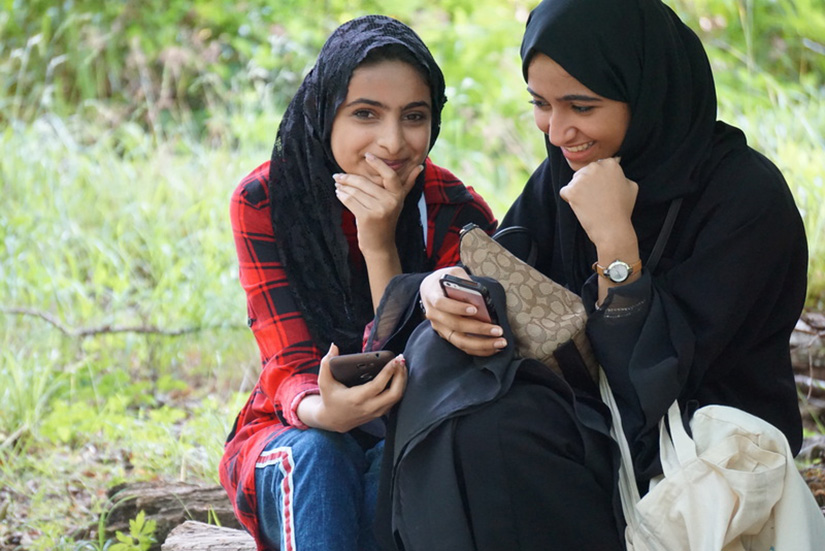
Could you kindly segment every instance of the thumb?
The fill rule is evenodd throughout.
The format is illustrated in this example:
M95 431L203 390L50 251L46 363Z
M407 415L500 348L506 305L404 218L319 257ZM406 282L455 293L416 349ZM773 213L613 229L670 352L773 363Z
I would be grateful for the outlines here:
M321 360L319 370L319 385L322 380L326 381L332 378L331 371L329 367L329 362L331 358L339 355L339 350L337 346L332 342L328 351L325 356Z

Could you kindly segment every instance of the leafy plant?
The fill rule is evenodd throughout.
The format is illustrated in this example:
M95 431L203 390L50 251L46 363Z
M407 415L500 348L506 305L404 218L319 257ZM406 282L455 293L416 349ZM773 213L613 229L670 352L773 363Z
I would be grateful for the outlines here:
M146 520L145 513L142 509L135 518L129 521L130 530L128 535L124 534L120 531L116 531L116 538L118 542L107 548L111 551L147 551L156 540L154 534L156 527L156 520Z

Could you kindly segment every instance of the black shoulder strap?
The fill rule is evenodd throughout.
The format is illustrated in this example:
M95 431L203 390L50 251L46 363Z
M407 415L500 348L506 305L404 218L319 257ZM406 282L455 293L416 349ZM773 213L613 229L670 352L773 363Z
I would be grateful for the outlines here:
M644 268L649 272L652 273L658 265L679 211L683 198L680 197L673 200L670 205L668 212L653 249Z
M535 266L538 253L537 245L530 232L526 227L520 226L509 226L498 231L493 235L493 239L495 240L517 257L531 266Z

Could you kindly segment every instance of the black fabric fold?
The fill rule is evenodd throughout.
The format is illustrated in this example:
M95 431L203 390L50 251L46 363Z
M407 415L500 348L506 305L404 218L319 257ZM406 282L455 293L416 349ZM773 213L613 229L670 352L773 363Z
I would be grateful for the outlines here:
M517 357L512 344L491 357L473 357L456 348L434 332L428 320L416 324L417 316L396 304L411 300L416 294L421 275L404 275L395 277L379 309L370 340L374 348L407 341L403 351L409 370L409 379L404 398L389 415L377 509L376 534L384 549L423 549L450 551L470 551L474 549L471 523L462 504L461 485L453 449L453 433L455 421L495 402L508 392L516 378L553 389L560 399L569 404L583 430L607 436L609 432L609 412L601 401L586 388L576 388L537 361ZM473 276L474 280L483 282L490 291L495 307L504 311L506 299L502 286L493 279ZM427 488L439 488L439 495L426 510L406 510L404 504L428 502ZM514 342L506 317L500 324L508 341ZM613 458L589 457L594 462L612 462ZM621 511L616 500L616 522L621 523ZM425 478L429 481L425 486L419 483ZM404 336L414 326L409 337ZM577 365L573 359L571 369Z

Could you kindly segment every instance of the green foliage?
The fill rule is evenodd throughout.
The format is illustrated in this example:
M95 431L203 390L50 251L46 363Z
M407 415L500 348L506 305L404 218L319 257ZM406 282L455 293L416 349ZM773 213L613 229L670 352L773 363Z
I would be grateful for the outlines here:
M156 540L154 534L156 527L156 520L145 520L145 513L142 509L138 514L136 518L129 521L130 530L128 536L119 531L116 532L116 537L118 542L107 548L111 551L147 551Z
M68 535L94 518L105 519L105 488L121 481L163 477L215 482L223 440L258 373L258 353L248 329L227 215L227 199L238 179L268 157L280 116L327 35L341 22L363 13L384 12L411 24L431 48L447 79L449 100L433 158L480 191L501 217L545 152L532 120L517 53L531 0L412 0L402 4L371 0L242 0L2 0L0 15L0 265L0 509L10 522L0 522L0 542L11 536L23 538L32 550L141 549L154 530L142 516L118 540L75 541ZM789 181L805 221L811 249L809 307L825 308L825 168L821 160L825 141L825 0L675 0L669 3L692 25L707 46L716 77L721 117L744 129L752 145L777 163Z
M749 71L757 72L764 71L784 81L800 81L808 77L815 77L821 87L825 67L825 2L821 0L681 0L673 3L676 9L694 29L702 30L702 37L705 42L727 53L729 60L744 61Z

